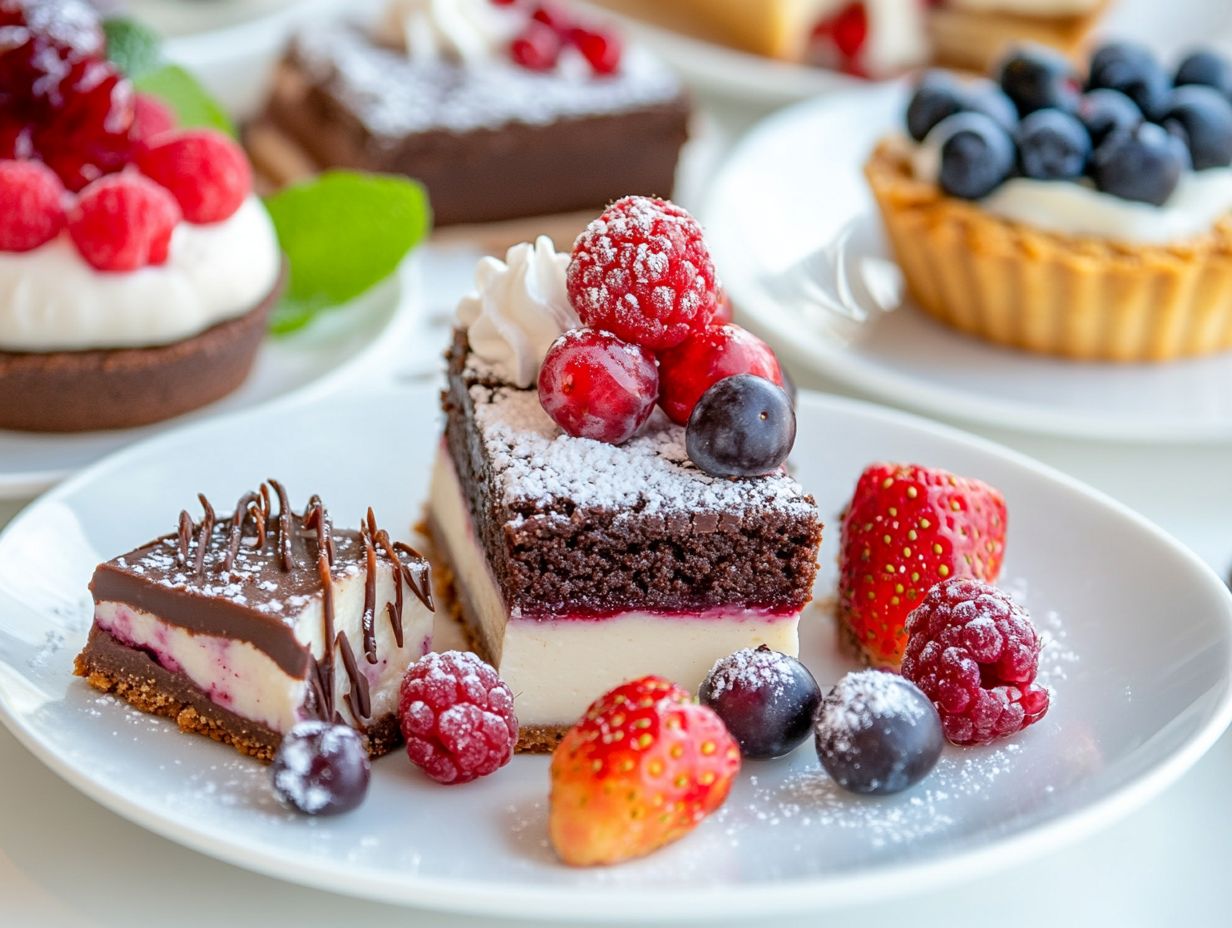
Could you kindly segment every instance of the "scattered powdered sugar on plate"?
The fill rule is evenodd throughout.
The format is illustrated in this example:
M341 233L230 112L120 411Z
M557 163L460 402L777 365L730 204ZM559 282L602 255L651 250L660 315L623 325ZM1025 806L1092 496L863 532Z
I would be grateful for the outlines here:
M1058 612L1053 609L1037 610L1031 613L1031 619L1040 635L1042 644L1038 670L1038 679L1049 687L1055 700L1056 684L1068 680L1068 670L1080 662L1080 658L1069 643L1069 633ZM1029 584L1024 577L1003 580L1000 585L1011 595L1014 600L1025 607L1028 594Z

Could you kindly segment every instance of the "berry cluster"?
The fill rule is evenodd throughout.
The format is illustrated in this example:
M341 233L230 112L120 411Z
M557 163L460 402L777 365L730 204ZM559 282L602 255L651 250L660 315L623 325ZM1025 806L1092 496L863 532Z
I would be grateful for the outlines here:
M962 81L941 70L926 73L919 83L907 111L907 129L913 138L940 152L940 188L952 196L979 200L1014 176L1053 181L1088 179L1098 190L1131 201L1162 205L1170 198L1185 171L1232 166L1232 62L1208 50L1192 53L1170 74L1148 48L1129 43L1109 43L1093 55L1085 81L1064 56L1036 45L1017 49L1005 59L995 80Z
M174 131L174 118L158 100L133 94L131 83L104 58L104 40L96 14L78 2L50 3L40 0L0 0L0 251L23 252L42 246L66 230L83 258L99 271L126 271L166 262L173 230L181 220L203 224L223 221L237 210L251 188L250 166L239 147L223 135L206 131Z
M585 327L565 333L550 347L541 366L538 387L542 406L569 435L618 444L632 438L659 405L673 422L686 426L686 446L691 460L709 475L745 478L770 473L781 466L795 441L795 413L778 360L765 342L724 319L731 311L717 284L713 265L698 224L684 209L663 200L634 196L617 201L577 238L566 277L568 295Z
M556 68L565 49L573 48L585 59L594 75L605 76L613 74L619 69L622 56L622 47L618 38L609 32L584 26L559 5L547 2L524 2L520 0L491 0L495 5L507 7L519 6L525 9L527 16L525 26L510 43L509 54L513 61L521 67L534 71L549 71Z

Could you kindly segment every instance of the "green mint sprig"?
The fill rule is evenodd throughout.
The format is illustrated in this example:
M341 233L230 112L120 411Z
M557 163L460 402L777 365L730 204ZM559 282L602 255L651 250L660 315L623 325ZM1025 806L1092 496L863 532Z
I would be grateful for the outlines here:
M324 310L350 302L393 273L407 253L426 237L431 227L431 211L426 193L420 183L402 177L330 170L310 180L286 188L264 199L290 266L290 277L282 301L275 309L270 326L274 333L298 331Z

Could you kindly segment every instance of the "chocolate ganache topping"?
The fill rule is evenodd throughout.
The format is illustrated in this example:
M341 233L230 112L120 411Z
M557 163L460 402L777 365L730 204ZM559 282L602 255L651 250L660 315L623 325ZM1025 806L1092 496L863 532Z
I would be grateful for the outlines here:
M365 571L365 585L361 621L363 658L370 664L378 663L376 597L378 562L394 565L394 601L387 604L385 615L399 649L403 644L404 583L427 609L434 611L428 562L410 545L392 540L369 509L358 531L335 530L321 497L312 495L302 515L293 512L284 485L272 479L239 497L232 515L219 517L207 497L198 495L203 513L199 521L182 510L177 531L97 567L91 585L96 601L124 601L188 630L246 641L268 654L285 672L308 679L309 695L305 708L311 716L334 721L342 720L334 702L336 662L339 658L351 685L345 697L348 708L361 727L372 716L368 683L346 632L336 628L333 581ZM322 640L331 644L318 659L295 637L295 615L318 596L322 606Z

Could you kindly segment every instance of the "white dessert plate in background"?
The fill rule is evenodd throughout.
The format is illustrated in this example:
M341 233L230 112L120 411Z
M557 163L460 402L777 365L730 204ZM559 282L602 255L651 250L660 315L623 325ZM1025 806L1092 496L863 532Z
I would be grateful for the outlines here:
M875 209L862 173L862 165L878 138L899 130L908 90L900 83L847 91L795 105L768 118L745 137L716 176L701 212L716 267L736 306L739 320L762 332L788 359L866 395L936 415L1007 429L1099 440L1138 441L1221 441L1232 439L1232 354L1158 365L1119 365L1071 362L998 347L935 323L907 301L895 311L873 313L865 323L837 328L809 319L801 288L819 273L809 257L850 229L841 261L848 269L887 258Z
M71 474L124 447L185 422L247 408L307 392L325 392L358 373L380 372L392 346L405 343L421 321L419 257L404 263L396 280L387 281L347 306L324 311L305 329L283 336L266 336L249 377L237 391L207 406L171 420L137 428L73 434L37 434L0 429L0 499L27 499Z
M1010 742L975 750L949 748L931 777L907 794L875 801L842 794L821 774L808 744L785 760L746 764L726 805L693 834L647 859L605 869L573 870L556 863L546 840L547 758L523 756L487 779L458 788L431 784L398 752L377 762L368 801L354 813L333 819L303 819L280 808L268 788L266 768L206 739L181 734L167 721L138 713L71 676L70 664L90 625L89 578L95 563L174 528L176 514L201 491L223 500L271 475L285 480L296 500L322 493L338 525L355 523L371 503L384 524L408 526L418 517L439 426L436 388L425 384L264 408L205 422L150 440L100 463L36 501L0 535L0 716L28 748L67 781L110 808L159 834L242 867L338 892L423 907L533 918L655 920L757 916L877 898L968 878L1077 839L1135 808L1173 781L1212 744L1232 716L1232 596L1195 555L1132 512L1053 471L995 445L910 416L848 400L804 393L800 403L799 476L819 502L829 526L818 594L832 588L836 519L861 469L874 459L916 460L987 479L1005 491L1010 513L1005 583L1022 597L1049 639L1041 666L1055 698L1048 717ZM803 657L825 687L851 667L838 653L832 620L817 606L805 615Z

